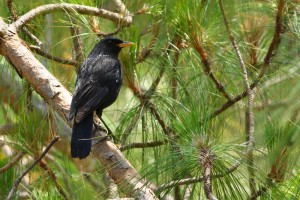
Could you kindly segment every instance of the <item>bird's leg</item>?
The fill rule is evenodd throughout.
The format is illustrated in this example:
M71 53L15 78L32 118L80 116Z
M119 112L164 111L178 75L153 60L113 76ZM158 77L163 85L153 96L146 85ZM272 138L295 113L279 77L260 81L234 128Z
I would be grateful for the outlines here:
M113 140L115 144L118 140L114 135L110 128L109 128L105 122L102 118L103 117L99 117L101 121L104 125L106 128L108 132L108 136L110 136L114 139Z
M101 124L94 121L93 120L94 126L95 126L97 130L100 130L106 132L108 131L104 129L101 125Z

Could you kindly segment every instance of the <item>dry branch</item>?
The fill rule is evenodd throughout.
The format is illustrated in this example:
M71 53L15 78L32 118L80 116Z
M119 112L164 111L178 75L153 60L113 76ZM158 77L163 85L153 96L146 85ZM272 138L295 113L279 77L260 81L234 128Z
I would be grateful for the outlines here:
M81 14L97 16L113 21L117 23L121 23L122 25L127 26L131 24L132 22L132 16L128 15L124 15L106 10L88 6L72 4L62 3L58 3L60 4L51 4L40 6L36 8L31 10L25 14L19 17L19 18L15 23L17 30L24 26L25 25L30 21L39 15L42 15L55 12L75 12Z
M71 60L69 60L61 58L54 56L51 55L44 51L39 47L34 45L30 45L29 48L34 52L48 59L58 63L69 65L75 66L79 66L79 63L75 61Z
M165 144L167 142L161 141L153 141L153 142L137 143L131 143L127 145L124 145L119 148L122 152L123 151L135 148L144 148L155 147L160 146Z

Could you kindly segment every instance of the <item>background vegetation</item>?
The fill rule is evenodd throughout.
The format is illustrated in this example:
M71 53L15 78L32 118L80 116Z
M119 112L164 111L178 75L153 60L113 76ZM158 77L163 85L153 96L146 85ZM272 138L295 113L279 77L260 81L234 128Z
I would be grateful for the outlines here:
M251 0L229 0L223 2L224 12L229 24L229 32L226 28L220 6L220 1L201 0L155 0L137 1L122 0L128 10L133 16L133 23L125 27L99 17L87 16L69 12L53 13L39 16L26 25L26 29L39 39L34 39L23 31L19 35L42 63L69 91L73 92L76 75L76 69L100 38L107 33L115 32L118 38L136 43L133 48L123 50L120 56L123 66L124 82L117 102L104 111L104 118L119 140L118 145L127 159L147 182L156 185L154 190L159 198L192 199L218 198L223 199L299 199L300 195L299 146L300 142L299 117L300 106L299 97L300 88L299 75L300 71L299 42L300 35L299 0L271 0L267 1ZM20 78L8 61L0 56L0 145L0 197L6 198L15 180L41 153L46 145L58 134L61 138L46 156L23 180L15 199L100 199L125 197L124 193L112 186L111 180L100 163L91 156L84 160L71 159L69 152L70 128L34 91L26 81ZM112 0L68 0L64 1L44 0L13 1L11 8L5 0L0 0L0 15L7 23L38 6L53 3L70 3L86 5L116 11L116 7ZM249 95L246 91L241 65L231 39L236 41L247 71L253 97L253 104L249 103ZM254 135L252 135L249 115L253 110L254 116ZM65 62L56 62L54 58L62 58ZM11 162L11 167L4 169Z

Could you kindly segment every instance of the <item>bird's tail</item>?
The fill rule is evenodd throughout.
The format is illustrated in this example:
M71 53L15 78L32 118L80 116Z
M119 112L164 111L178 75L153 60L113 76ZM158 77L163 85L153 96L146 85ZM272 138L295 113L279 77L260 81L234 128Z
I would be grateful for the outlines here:
M74 121L71 142L71 155L73 158L77 158L82 159L88 156L91 150L92 140L91 142L93 123L93 113L89 115L84 119L78 123L77 124L75 119Z

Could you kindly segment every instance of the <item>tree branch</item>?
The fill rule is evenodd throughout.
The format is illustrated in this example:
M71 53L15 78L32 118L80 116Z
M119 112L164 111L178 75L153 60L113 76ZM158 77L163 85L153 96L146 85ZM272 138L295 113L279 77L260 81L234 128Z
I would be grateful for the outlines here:
M186 185L194 183L196 183L204 181L204 177L203 176L201 177L197 177L187 178L179 180L176 180L171 182L167 184L163 184L155 189L156 192L164 190L177 186L182 185ZM213 180L213 178L220 178L230 174L236 170L241 164L241 162L237 162L225 171L224 173L220 174L216 174L211 176Z
M54 56L51 55L44 51L39 47L34 45L31 45L29 46L30 50L31 50L36 53L48 59L58 63L63 64L75 66L79 66L80 64L78 62L71 60L64 59Z
M200 42L198 38L195 33L192 33L192 44L200 56L203 66L204 71L206 74L214 83L219 92L229 101L231 101L231 98L227 92L226 92L224 87L222 83L218 81L212 71L210 62L209 62L207 54Z
M76 12L80 14L99 16L106 19L113 21L117 23L121 23L125 26L131 25L132 21L132 16L128 15L124 15L106 10L93 7L80 5L63 3L58 3L60 4L51 4L40 6L34 9L33 9L22 16L21 15L17 21L16 19L15 25L17 29L18 30L28 23L30 21L39 15L43 15L48 13L57 12Z
M61 195L63 198L67 200L68 199L67 195L64 191L62 187L57 180L57 178L53 171L48 166L46 162L43 159L39 161L39 166L46 171L46 172L50 177L55 185L58 191Z
M142 148L155 147L160 146L165 144L167 142L161 141L151 141L153 142L139 143L131 143L127 145L124 145L119 148L122 152L123 151L135 148Z
M270 65L271 60L275 57L278 47L281 41L282 35L285 31L283 23L283 17L285 1L284 0L280 0L278 4L277 14L276 15L275 30L274 32L272 41L268 49L266 56L265 56L263 65L260 72L258 76L250 86L251 89L254 89L258 85L265 74ZM231 100L229 100L225 103L210 116L213 118L225 111L243 98L247 96L247 91L244 91Z
M213 165L213 155L206 149L202 149L200 153L201 161L202 165L204 169L203 173L204 183L204 188L205 194L207 198L207 199L212 200L218 200L212 192L212 180L211 173Z
M7 196L6 200L11 200L16 192L19 185L24 176L32 170L35 165L39 163L41 159L45 156L54 144L55 143L59 140L59 136L55 136L55 137L49 144L39 157L31 164L29 168L22 173L16 180L13 186L13 187L9 193L8 198Z
M242 73L245 85L248 98L248 105L246 114L246 118L245 123L246 121L247 144L248 142L247 150L248 154L247 159L248 160L249 182L251 194L251 196L255 193L256 189L256 185L254 177L254 171L253 166L254 168L253 157L253 149L255 144L254 131L254 122L253 103L253 99L254 99L250 85L246 67L237 43L233 34L232 33L223 7L222 0L219 0L219 5L224 21L224 23L233 47L235 51L239 61L242 69Z
M4 173L6 171L15 164L23 157L24 153L22 152L21 152L17 154L11 161L1 168L0 169L0 174Z
M18 16L14 8L13 7L12 0L7 0L7 6L12 17L15 22L18 18ZM34 41L40 46L42 46L42 42L33 34L25 27L22 28L22 29L25 34Z

